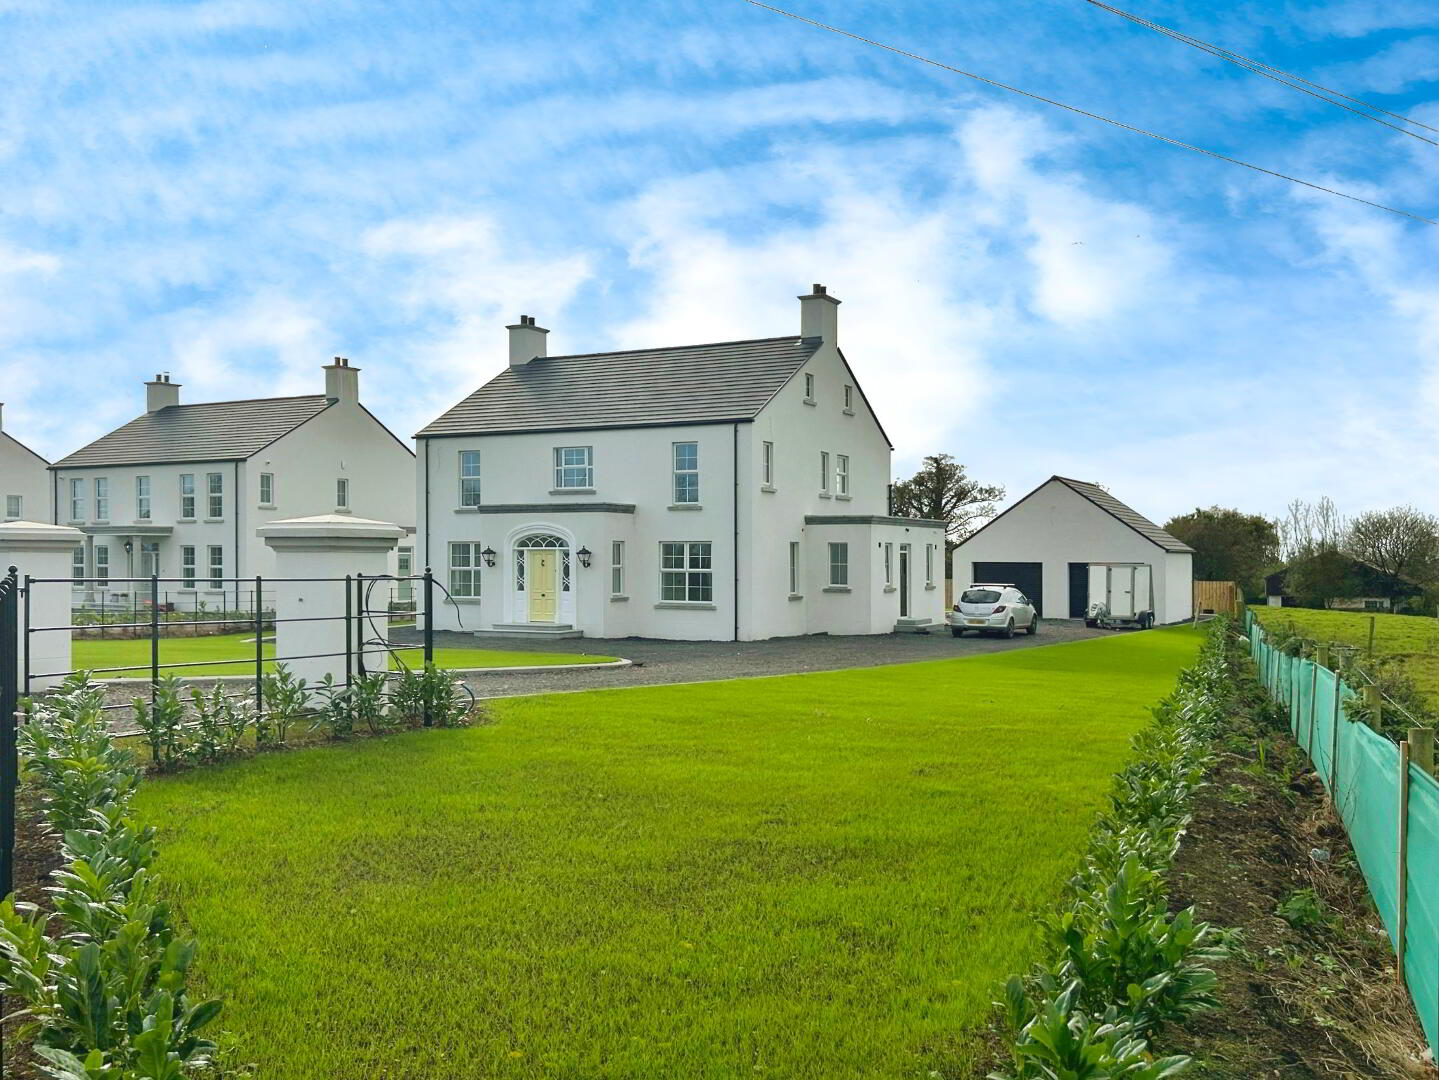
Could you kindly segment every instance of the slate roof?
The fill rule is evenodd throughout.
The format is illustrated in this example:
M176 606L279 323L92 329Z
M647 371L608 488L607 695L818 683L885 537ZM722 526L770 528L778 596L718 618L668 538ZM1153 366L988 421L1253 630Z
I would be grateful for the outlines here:
M51 468L63 468L240 460L246 459L328 407L329 401L323 394L235 401L173 405L139 417L56 462Z
M520 368L508 368L417 433L417 437L723 422L752 419L819 348L821 339L792 336L701 345L537 358Z
M1058 481L1121 521L1166 551L1177 553L1191 553L1195 550L1113 496L1096 484L1054 475L1051 480Z

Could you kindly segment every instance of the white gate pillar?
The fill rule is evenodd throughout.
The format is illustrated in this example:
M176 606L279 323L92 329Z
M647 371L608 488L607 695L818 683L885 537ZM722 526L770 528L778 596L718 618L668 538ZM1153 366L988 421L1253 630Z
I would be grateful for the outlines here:
M0 574L14 564L18 569L22 585L25 578L64 579L56 582L41 582L32 586L28 595L29 623L32 627L67 627L71 626L73 551L84 544L84 534L76 528L28 521L15 521L0 524ZM46 673L68 671L72 665L71 632L67 629L31 633L28 640L29 672ZM21 692L25 692L25 660L27 645L25 634L25 598L21 599L19 635ZM60 684L63 676L30 679L29 690L34 693Z
M389 555L406 534L399 525L345 515L335 514L271 521L255 531L275 553L276 576L265 583L273 592L276 617L275 654L292 672L314 686L329 673L337 683L345 682L347 641L356 651L353 663L358 672L360 643L388 634L388 617L359 620L360 598L352 588L347 604L356 616L351 626L343 618L347 611L346 576L378 577L389 572ZM366 671L384 670L388 658L385 649L373 645L363 652ZM373 591L370 607L386 606L391 590L381 586ZM299 617L318 621L286 622ZM284 657L310 657L287 661Z

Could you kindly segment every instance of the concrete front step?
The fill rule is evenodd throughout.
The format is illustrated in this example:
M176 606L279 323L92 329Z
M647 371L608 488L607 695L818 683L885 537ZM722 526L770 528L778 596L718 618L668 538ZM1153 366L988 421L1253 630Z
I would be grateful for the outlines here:
M501 639L516 640L558 640L583 638L583 632L568 624L495 624L492 628L472 631L474 637L489 640Z
M905 617L899 619L895 625L894 633L909 633L926 634L931 632L937 625L927 618L915 617Z

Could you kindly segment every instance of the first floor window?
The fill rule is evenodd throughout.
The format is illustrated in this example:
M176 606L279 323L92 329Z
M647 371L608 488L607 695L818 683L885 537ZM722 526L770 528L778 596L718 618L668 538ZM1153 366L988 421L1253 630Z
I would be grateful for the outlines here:
M350 505L349 479L345 478L338 478L336 484L336 505L338 509L348 509Z
M625 584L624 541L612 541L611 550L611 595L620 596L624 595Z
M675 504L695 504L700 501L699 486L698 442L675 442L673 446L673 500Z
M887 587L893 584L893 543L885 543L883 548L884 562L884 582Z
M788 571L789 593L793 595L800 595L800 543L792 540L788 545Z
M147 475L135 477L136 507L136 519L143 521L151 519L151 478Z
M158 576L160 572L159 565L159 541L142 542L140 546L141 558L141 576L146 577Z
M194 589L196 585L197 567L195 546L186 545L181 547L181 567L182 589Z
M713 588L712 542L661 542L661 600L672 602L713 602Z
M105 587L108 582L110 566L109 557L109 547L105 545L96 545L94 549L95 571L94 575L101 587Z
M464 507L478 507L481 503L480 451L460 451L459 456L459 506Z
M259 501L262 506L270 506L274 504L274 474L262 471L259 476Z
M480 542L453 542L449 545L450 559L450 593L457 598L478 598L481 594L480 569Z
M94 501L95 521L107 521L109 517L109 489L108 478L98 477L94 479Z
M209 545L208 550L209 572L209 587L214 590L222 590L224 586L224 570L223 547L218 545Z
M6 517L12 519L20 519L23 515L23 497L19 495L6 495Z
M207 474L207 514L209 518L214 519L224 518L223 474L217 472Z
M184 519L193 519L196 513L195 506L196 491L194 474L180 474L179 479L180 509L179 518Z
M593 469L593 452L591 447L557 447L554 451L554 485L556 489L577 488L590 488L594 486Z
M848 586L849 582L848 570L849 564L848 542L830 542L828 546L829 550L829 580L831 586Z
M770 441L763 441L762 446L762 481L765 486L774 486L774 443Z
M845 410L853 410L853 401L854 387L848 384L844 386L843 395L843 406Z
M74 549L72 556L72 577L75 583L82 583L86 577L86 557L84 548L81 546Z
M849 479L849 456L845 454L836 454L836 495L848 495L850 490Z
M397 553L397 575L396 600L400 603L406 605L413 603L415 594L414 582L409 579L413 576L414 556L414 548L407 546L400 546Z
M826 451L820 451L820 492L829 492L829 482L830 454Z
M70 480L70 521L80 521L84 519L84 479L75 478Z
M804 396L807 401L811 401L815 400L815 376L811 373L805 373L804 378Z

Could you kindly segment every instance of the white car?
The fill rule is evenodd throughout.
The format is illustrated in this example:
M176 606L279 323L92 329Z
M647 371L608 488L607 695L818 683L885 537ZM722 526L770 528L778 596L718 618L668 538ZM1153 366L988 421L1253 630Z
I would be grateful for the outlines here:
M975 583L966 588L946 617L952 636L959 637L968 629L980 633L997 633L1011 638L1017 629L1022 629L1032 636L1039 631L1039 615L1030 600L1014 586L1009 584Z

